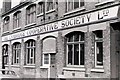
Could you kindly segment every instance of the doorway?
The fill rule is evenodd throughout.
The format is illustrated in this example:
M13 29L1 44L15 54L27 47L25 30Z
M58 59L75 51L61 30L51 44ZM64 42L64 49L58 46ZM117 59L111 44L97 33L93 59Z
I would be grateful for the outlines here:
M56 64L55 66L56 62L56 46L57 48L56 43L56 38L54 37L49 36L51 37L47 37L43 39L43 66L47 67L47 73L48 71L47 75L48 73L47 78L56 78Z
M48 78L55 78L56 76L56 72L55 59L55 55L57 54L53 53L46 53L48 54L44 54L43 57L43 66L49 67L48 68Z

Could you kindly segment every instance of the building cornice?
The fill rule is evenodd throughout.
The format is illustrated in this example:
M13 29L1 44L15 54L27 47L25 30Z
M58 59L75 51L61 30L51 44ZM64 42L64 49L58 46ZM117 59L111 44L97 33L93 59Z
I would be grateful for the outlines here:
M23 2L10 9L10 10L6 12L1 14L1 17L5 17L4 16L11 13L12 12L16 11L16 10L21 8L25 6L31 4L29 3L33 3L31 2L26 1L28 2Z

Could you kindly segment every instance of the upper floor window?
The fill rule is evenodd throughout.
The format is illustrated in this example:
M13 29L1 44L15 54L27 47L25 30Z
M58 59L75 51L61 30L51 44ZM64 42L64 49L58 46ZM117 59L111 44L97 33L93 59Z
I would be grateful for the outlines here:
M9 24L10 20L9 16L8 16L4 18L3 27L3 32L9 31Z
M85 55L84 51L85 47L84 49L84 33L82 32L71 32L73 33L68 33L70 34L66 35L67 39L67 64L68 66L73 65L79 66L77 65L82 66L84 65L84 53Z
M12 49L13 54L12 55L13 60L13 64L18 64L20 61L21 48L21 44L18 42L17 42L13 44Z
M15 13L13 17L13 29L20 27L20 25L21 13L20 11L19 11Z
M47 0L47 11L54 9L54 0Z
M79 8L84 6L84 0L66 0L66 12Z
M2 46L2 55L3 59L2 60L4 65L7 65L9 61L8 54L8 44L6 44Z
M36 19L36 5L32 4L34 5L29 6L26 11L26 24L28 24L35 23Z
M36 45L34 40L28 40L25 44L26 57L26 65L30 65L28 64L32 65L30 64L35 64L35 55L36 49Z
M95 67L98 67L103 66L103 31L101 30L96 31L92 32L94 33L94 37L95 43L94 42L95 46Z
M43 13L44 9L43 5L44 7L44 2L39 2L38 5L38 14Z

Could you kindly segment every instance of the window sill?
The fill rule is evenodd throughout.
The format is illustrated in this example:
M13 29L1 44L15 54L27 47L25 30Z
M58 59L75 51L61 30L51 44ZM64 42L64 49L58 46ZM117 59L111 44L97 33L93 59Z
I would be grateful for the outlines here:
M65 67L72 68L84 68L86 66L82 65L68 65Z
M38 17L43 16L43 13L41 13L36 16Z
M95 4L95 6L105 5L103 4L114 2L116 0L108 0Z
M20 27L13 29L13 31L20 30L22 28Z
M13 28L13 32L17 32L17 31L21 30L21 27L19 27L14 29Z
M35 23L30 23L32 24L28 24L24 27L27 27L32 26L37 24Z
M65 16L76 12L85 10L85 7L80 7L82 8L75 9L71 11L69 11L63 15Z
M10 65L5 65L5 67L8 67Z
M85 70L85 68L79 68L73 67L75 68L69 67L64 67L63 70L67 70L74 71L79 71L84 72Z
M20 67L18 63L18 65L16 64L14 65L10 65L13 67Z
M23 66L26 68L35 68L35 65L25 65L27 66Z
M104 69L102 68L95 68L90 70L92 71L90 72L97 72L104 73Z
M9 31L5 31L5 32L2 33L5 34L9 33Z
M48 69L50 67L46 66L40 66L41 69Z
M95 66L96 69L103 69L103 66Z
M48 14L56 11L54 10L56 9L53 9L48 11L45 13Z

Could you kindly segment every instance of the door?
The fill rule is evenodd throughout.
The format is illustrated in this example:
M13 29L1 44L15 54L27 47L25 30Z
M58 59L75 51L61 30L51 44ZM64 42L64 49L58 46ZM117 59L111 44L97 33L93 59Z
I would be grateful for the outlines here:
M110 57L111 63L111 78L119 78L119 80L120 80L120 32L117 30L115 30L112 32L111 33L110 43L111 41L110 45L111 43L110 47L111 45L111 51L110 49L111 53L110 51L111 59Z
M55 55L57 54L53 53L46 53L48 54L44 54L43 58L44 56L43 66L47 66L48 68L48 78L56 78L56 70L55 59Z
M45 38L43 41L43 66L46 66L48 69L48 76L46 77L51 78L56 78L56 68L55 61L56 49L57 51L56 46L57 48L56 43L56 38L54 37L50 37L52 36Z
M119 79L120 80L120 32L118 32L116 31L113 36L114 36L114 43L116 43L112 45L115 47L116 60L116 67L117 69L116 74ZM115 62L114 61L114 63L115 63Z
M56 78L56 71L55 58L55 54L50 54L50 78Z

